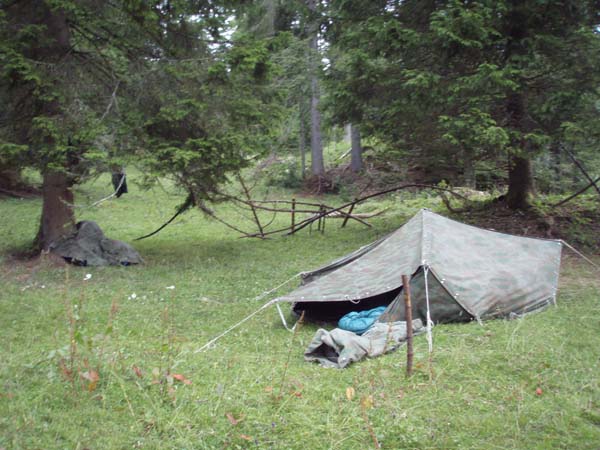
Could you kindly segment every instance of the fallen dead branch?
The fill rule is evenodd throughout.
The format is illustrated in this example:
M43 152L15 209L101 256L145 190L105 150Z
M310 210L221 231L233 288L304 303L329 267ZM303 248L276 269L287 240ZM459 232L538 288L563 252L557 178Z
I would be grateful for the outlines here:
M323 204L283 200L253 200L250 195L251 191L240 178L246 200L223 193L219 193L221 199L233 201L242 207L251 211L259 231L255 233L245 231L220 218L204 204L196 204L204 213L231 229L239 233L244 237L257 237L263 239L270 235L279 234L291 235L318 221L320 231L324 232L325 218L343 218L342 228L350 218L366 226L371 227L364 219L378 216L383 214L385 210L368 213L353 213L355 207L366 200L397 191L412 188L432 189L439 192L446 207L452 211L457 211L451 207L449 199L443 194L448 194L467 203L471 201L468 198L450 189L432 185L414 183L397 186L361 197L337 207L333 207ZM267 227L273 222L274 218L267 224L263 226L258 217L257 210L278 213L289 213L292 217L291 225L274 230L266 231ZM163 229L178 216L195 203L191 194L186 201L170 219L155 231L134 240L140 240L154 235ZM311 216L300 221L296 221L296 213L312 214ZM291 208L279 207L275 205L290 205ZM297 204L309 208L297 209ZM270 204L274 206L264 206Z
M553 208L560 206L566 203L580 195L586 191L590 188L596 183L600 182L600 178L599 176L596 180L589 183L586 186L575 193L564 199L559 202L552 205L550 206Z

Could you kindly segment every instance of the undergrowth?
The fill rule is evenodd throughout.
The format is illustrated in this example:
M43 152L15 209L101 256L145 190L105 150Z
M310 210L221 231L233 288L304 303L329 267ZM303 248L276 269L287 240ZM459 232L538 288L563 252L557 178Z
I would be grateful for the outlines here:
M9 252L26 247L36 231L40 205L38 200L3 200L0 204L0 238L2 254L0 304L0 449L60 448L101 449L324 448L340 449L391 448L597 448L600 437L600 313L598 273L571 257L565 257L557 306L519 320L436 326L431 378L425 336L415 338L415 375L406 380L404 350L335 371L304 362L302 354L318 327L306 322L293 335L283 328L274 309L267 309L205 350L197 352L206 342L264 304L254 298L301 271L317 267L395 229L421 207L444 208L435 196L412 197L403 193L366 205L363 210L387 209L385 214L371 220L372 229L353 222L343 229L332 219L324 234L306 231L265 241L244 239L195 211L185 214L155 237L135 243L146 264L132 267L81 268L64 266L48 256L29 261L14 261ZM171 189L142 192L133 185L128 195L93 208L78 208L79 219L96 220L108 236L128 241L151 230L171 216L183 197ZM111 189L108 178L102 177L83 187L76 199L88 205ZM239 225L252 225L246 213L226 204L215 207L218 213ZM290 220L279 217L273 226ZM286 198L290 192L278 191L277 195ZM335 196L324 200L340 204Z

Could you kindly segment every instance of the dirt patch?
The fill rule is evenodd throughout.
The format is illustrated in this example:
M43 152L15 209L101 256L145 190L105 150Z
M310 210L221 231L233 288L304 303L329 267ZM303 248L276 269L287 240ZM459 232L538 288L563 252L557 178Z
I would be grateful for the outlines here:
M546 213L542 213L534 207L524 211L508 209L503 202L490 202L484 207L453 215L460 221L484 228L516 235L552 239L562 239L589 252L596 254L600 253L600 209L586 209L576 204L552 209Z

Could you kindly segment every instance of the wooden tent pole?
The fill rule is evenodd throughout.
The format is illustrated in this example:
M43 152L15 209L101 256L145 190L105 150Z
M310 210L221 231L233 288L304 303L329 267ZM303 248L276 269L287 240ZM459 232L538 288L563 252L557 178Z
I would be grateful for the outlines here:
M407 361L406 376L409 377L412 375L414 351L413 350L413 339L412 316L412 309L410 287L410 280L408 275L402 275L402 282L404 294L405 306L405 314L407 338Z

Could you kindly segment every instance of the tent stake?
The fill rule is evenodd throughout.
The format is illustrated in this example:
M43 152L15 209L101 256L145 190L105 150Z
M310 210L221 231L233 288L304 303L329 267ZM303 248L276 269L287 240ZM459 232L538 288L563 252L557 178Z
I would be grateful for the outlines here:
M412 309L409 277L406 275L402 275L402 283L404 292L405 306L405 317L407 329L407 361L406 376L410 378L412 374L413 358L414 354L413 349L413 339L412 316Z

